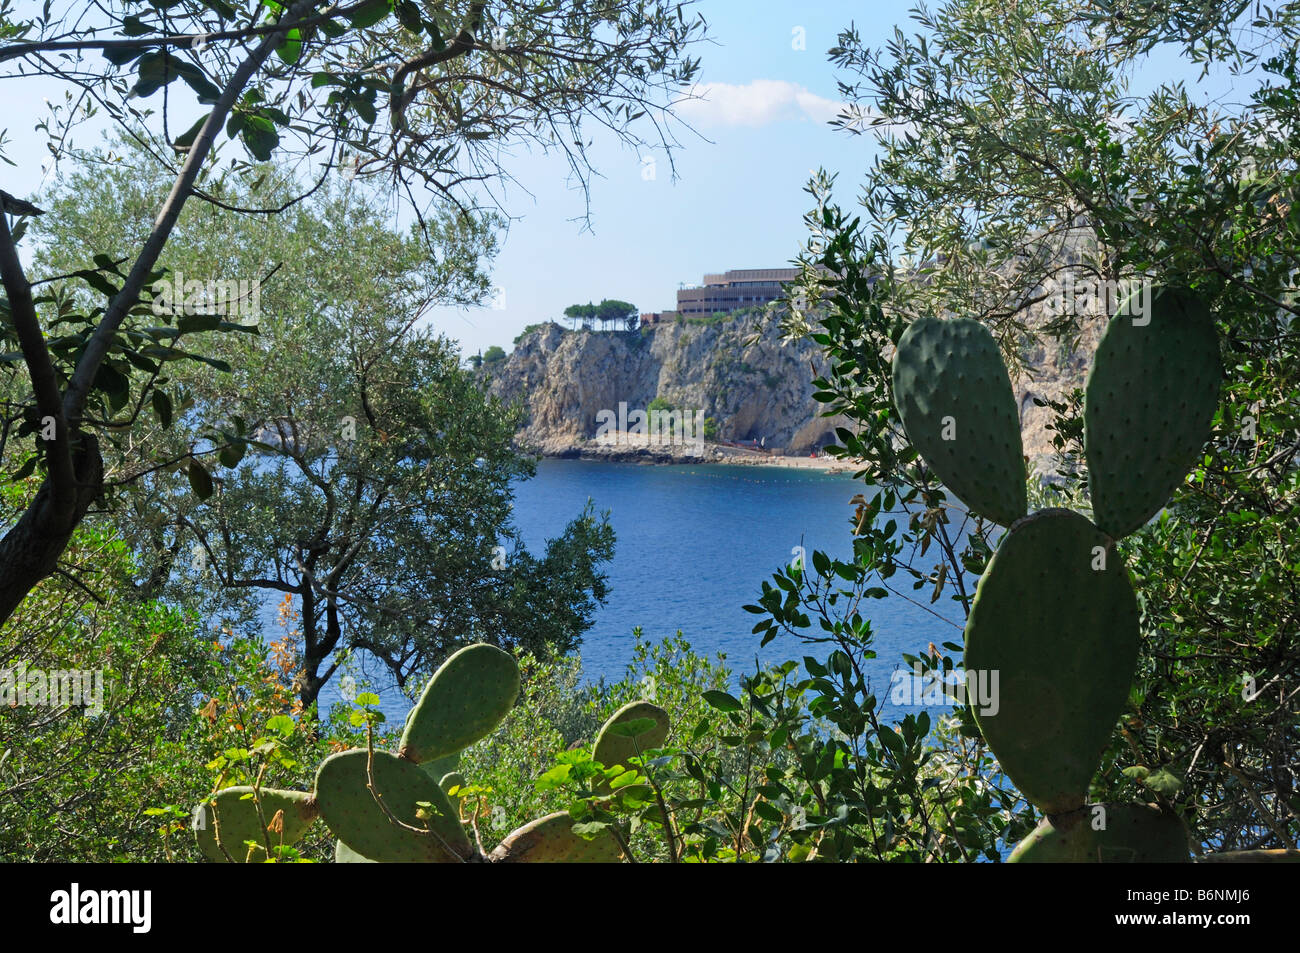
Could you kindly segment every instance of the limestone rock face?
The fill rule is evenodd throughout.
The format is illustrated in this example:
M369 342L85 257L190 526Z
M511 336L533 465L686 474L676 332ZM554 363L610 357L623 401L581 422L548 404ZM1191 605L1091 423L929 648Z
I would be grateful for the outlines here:
M647 460L710 460L714 454L683 453L677 448L598 447L595 442L600 411L646 410L657 397L678 409L700 410L716 424L716 440L743 442L765 439L767 449L801 456L835 441L833 429L845 420L818 416L825 407L812 399L812 381L826 370L825 356L808 340L782 346L775 318L741 313L728 319L706 324L665 322L638 332L571 331L551 322L525 335L510 355L492 370L491 391L508 402L522 401L529 415L519 443L548 456L595 455ZM1033 398L1061 400L1085 381L1089 363L1106 322L1105 310L1083 315L1079 348L1070 350L1026 340L1023 351L1027 372L1012 374L1013 389L1021 417L1022 441L1031 472L1049 473L1052 454L1051 409L1034 405ZM1035 331L1052 320L1044 304L1035 304L1023 316Z
M1048 476L1052 468L1054 432L1048 429L1053 413L1050 407L1035 405L1034 399L1064 401L1074 389L1084 387L1094 354L1107 325L1108 315L1103 306L1093 305L1081 308L1078 347L1069 350L1042 334L1037 341L1022 342L1024 370L1011 372L1013 390L1020 410L1023 451L1028 458L1030 471ZM1051 322L1054 317L1042 303L1029 306L1024 316L1025 322L1032 331L1039 331Z
M594 440L601 410L618 414L622 402L630 412L648 409L656 397L677 409L700 411L717 425L716 439L727 441L765 440L766 447L802 455L833 441L837 420L818 416L824 407L812 399L812 380L825 369L825 358L811 341L782 346L775 320L740 314L730 319L706 324L668 322L637 332L568 331L553 322L527 334L493 375L491 391L508 402L522 401L528 409L528 422L518 437L523 444L553 455Z

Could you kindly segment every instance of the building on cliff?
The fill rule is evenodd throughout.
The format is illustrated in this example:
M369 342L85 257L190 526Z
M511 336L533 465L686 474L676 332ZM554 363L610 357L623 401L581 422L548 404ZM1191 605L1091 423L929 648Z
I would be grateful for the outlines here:
M786 297L781 285L795 280L799 274L797 267L776 269L752 269L732 270L719 274L706 274L701 285L677 290L677 312L683 315L707 315L719 312L726 313L767 303Z

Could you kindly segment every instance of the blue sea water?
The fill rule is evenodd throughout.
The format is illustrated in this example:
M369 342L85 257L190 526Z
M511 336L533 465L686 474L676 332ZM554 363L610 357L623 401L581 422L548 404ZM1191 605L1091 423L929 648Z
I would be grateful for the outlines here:
M852 556L850 498L865 488L846 474L771 467L708 465L647 466L574 460L542 460L536 477L518 487L514 518L528 547L539 549L591 500L598 510L607 510L617 538L615 557L607 568L612 592L581 648L585 677L619 678L630 656L633 627L638 625L654 641L681 632L697 651L711 655L722 651L733 668L752 669L755 658L768 662L826 653L784 635L761 650L752 629L759 617L741 608L758 601L762 582L804 550L809 560L817 548L838 559ZM885 685L901 652L923 653L929 641L953 641L959 631L898 597L868 602L877 637L878 671Z
M581 647L584 680L620 679L632 656L634 627L640 626L646 638L656 642L680 632L696 651L711 658L722 652L733 672L752 670L756 659L765 663L829 654L827 645L808 646L785 634L763 648L751 630L760 617L745 611L743 605L757 603L762 583L803 548L810 565L814 549L843 560L852 554L850 498L865 488L848 475L787 468L708 465L643 465L543 458L534 477L517 485L513 517L529 550L538 554L591 499L598 512L607 511L616 535L615 556L605 567L611 589ZM888 702L891 672L903 666L902 653L923 654L929 642L957 641L960 630L899 596L863 603L875 631L877 659L869 664L873 690L886 705L883 715L888 722L920 709L898 710ZM387 717L402 720L410 704L397 691L379 691ZM336 678L321 696L325 706L338 700Z

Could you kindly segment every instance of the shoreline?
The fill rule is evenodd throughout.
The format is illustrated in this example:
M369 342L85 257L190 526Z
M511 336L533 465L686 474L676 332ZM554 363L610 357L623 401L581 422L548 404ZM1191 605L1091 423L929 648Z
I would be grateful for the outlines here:
M643 440L604 444L588 441L578 442L561 438L551 438L539 445L520 441L518 445L523 451L542 458L587 460L645 465L696 465L703 464L809 470L833 474L852 474L862 467L860 462L827 456L798 456L764 452L714 443L705 443L700 451L690 445L655 445Z

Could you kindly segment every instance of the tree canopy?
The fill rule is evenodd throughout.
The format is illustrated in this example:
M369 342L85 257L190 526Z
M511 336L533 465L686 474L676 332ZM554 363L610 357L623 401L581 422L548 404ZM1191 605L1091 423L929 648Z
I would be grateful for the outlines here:
M563 315L569 319L573 328L580 322L584 328L591 329L598 321L603 331L612 325L617 329L631 331L636 330L639 320L639 311L635 305L615 299L604 299L598 304L574 304L567 307Z
M26 441L32 450L20 466L43 474L43 488L0 540L0 621L7 619L34 585L54 570L72 532L103 492L103 443L129 444L138 409L152 402L150 381L160 373L163 351L188 353L196 336L234 328L205 321L151 322L151 289L161 276L162 254L189 200L252 215L276 215L336 175L386 182L423 223L447 204L469 218L491 208L507 176L499 160L512 144L560 151L585 183L590 126L601 126L625 142L640 143L643 126L671 156L670 107L699 66L686 52L704 31L682 4L627 2L564 5L466 0L445 4L367 0L329 6L313 0L265 4L228 3L223 0L179 0L165 4L129 3L86 12L77 5L0 13L0 79L14 96L36 77L65 87L40 129L58 161L77 157L76 134L88 124L105 123L136 141L171 182L145 229L123 244L101 243L67 275L93 293L86 307L74 308L43 289L47 273L31 280L17 250L31 217L42 210L6 193L0 224L0 258L7 368L25 375L25 391L10 406L6 439ZM223 181L259 182L257 164L277 156L297 162L290 196L254 196L244 205L223 200Z
M214 343L206 362L174 362L167 377L153 380L154 405L130 450L105 455L116 520L141 560L141 586L148 597L217 588L216 607L247 593L260 603L277 593L294 596L303 642L301 701L308 706L343 658L342 649L366 650L401 687L468 639L520 646L542 654L574 648L606 586L597 566L611 555L612 533L590 513L580 514L543 557L524 550L510 523L511 483L533 470L510 446L519 415L495 401L461 365L455 345L419 327L430 306L473 300L488 286L480 265L495 247L491 231L451 214L403 234L393 231L369 190L353 183L321 191L273 219L256 219L213 208L196 208L179 222L164 259L173 275L200 274L219 259L225 274L244 274L268 261L280 263L279 280L259 294L258 333L230 335ZM69 178L54 197L40 262L55 271L78 259L86 245L130 224L164 182L128 161ZM425 240L433 235L442 254L430 258ZM287 189L285 177L264 188Z

